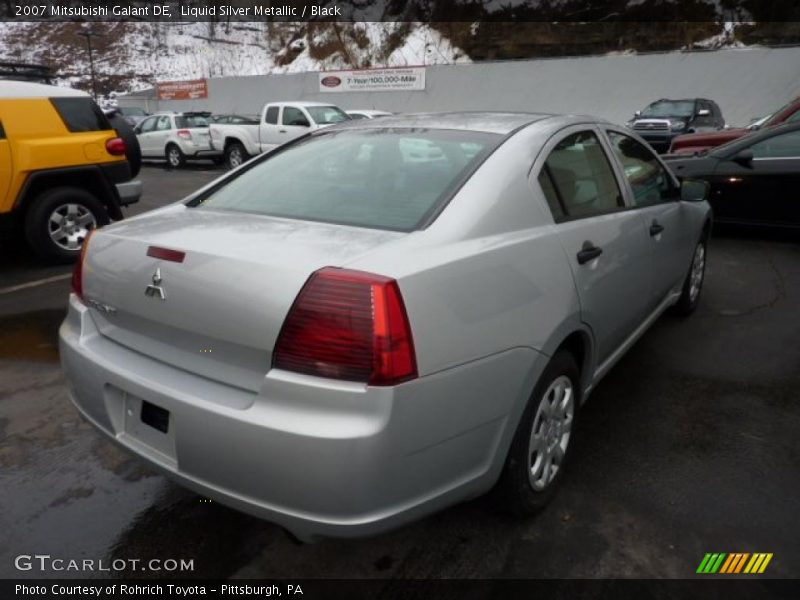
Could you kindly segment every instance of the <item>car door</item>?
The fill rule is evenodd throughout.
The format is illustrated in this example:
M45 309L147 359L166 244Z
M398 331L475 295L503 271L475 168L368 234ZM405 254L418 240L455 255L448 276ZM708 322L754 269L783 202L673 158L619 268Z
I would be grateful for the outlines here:
M800 127L795 125L787 132L779 130L768 137L740 150L751 150L753 160L741 160L736 156L729 156L720 160L712 179L711 202L721 219L759 224L800 225L800 203L797 199L796 189L800 189Z
M693 237L694 233L684 206L680 201L680 187L668 170L647 146L616 128L607 128L606 132L612 151L627 182L632 204L636 207L648 235L653 262L653 281L651 303L653 309L664 300L667 295L683 282L696 241Z
M281 137L281 143L285 143L291 140L306 134L310 130L312 121L309 115L300 108L295 106L284 106L282 110L281 119L281 126L278 133Z
M0 211L2 211L6 205L7 196L10 185L12 170L12 163L10 145L7 139L4 126L2 121L0 121Z
M149 157L153 156L154 149L152 136L157 122L160 117L158 116L151 116L141 122L137 129L137 139L138 139L142 156Z
M698 100L696 103L696 112L693 120L691 126L694 130L699 132L706 131L717 130L716 121L711 104L707 101L703 100Z
M279 125L280 107L276 105L268 107L265 113L264 118L259 127L259 142L261 151L268 151L280 144L279 137Z
M557 232L570 264L580 301L582 318L592 329L600 363L606 361L647 317L651 292L652 269L649 237L639 214L627 205L612 163L601 141L601 132L593 126L583 125L568 128L549 141L544 150L545 161L536 177L553 214Z
M159 116L155 126L155 130L150 134L153 146L152 151L154 156L164 157L165 155L167 143L172 132L173 126L171 116L166 115Z

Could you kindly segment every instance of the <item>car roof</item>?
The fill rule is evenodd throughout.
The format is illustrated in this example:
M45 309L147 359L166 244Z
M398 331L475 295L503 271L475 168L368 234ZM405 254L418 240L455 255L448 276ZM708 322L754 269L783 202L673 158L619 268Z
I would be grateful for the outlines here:
M0 81L0 98L39 98L62 97L91 97L88 93L75 89L30 82L7 80Z
M529 124L557 116L552 114L536 113L492 112L464 112L424 113L388 116L373 120L356 120L343 122L335 125L335 128L361 128L368 129L405 128L440 129L475 131L505 135Z
M349 109L344 111L348 114L355 113L369 115L389 115L393 114L392 112L374 109Z
M333 106L337 106L332 102L327 103L323 102L301 101L281 101L277 102L271 102L267 105L276 106L284 106L288 105L293 106L308 107L323 106L328 107Z

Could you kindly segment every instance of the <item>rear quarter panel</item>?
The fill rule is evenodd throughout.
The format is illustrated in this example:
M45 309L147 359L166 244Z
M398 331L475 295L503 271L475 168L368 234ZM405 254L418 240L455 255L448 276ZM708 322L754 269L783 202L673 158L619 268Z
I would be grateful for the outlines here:
M402 291L412 328L420 375L430 374L516 348L525 348L547 354L553 351L569 331L581 328L579 304L571 272L540 190L531 188L528 175L544 139L554 132L535 124L509 138L477 171L426 230L414 232L391 246L365 256L346 266L396 277Z
M66 167L121 162L127 159L123 156L112 156L105 149L106 141L117 136L113 130L93 132L73 133L68 130L48 99L44 98L0 99L0 116L9 142L14 164L10 186L4 202L0 206L0 212L9 212L28 177L33 172Z

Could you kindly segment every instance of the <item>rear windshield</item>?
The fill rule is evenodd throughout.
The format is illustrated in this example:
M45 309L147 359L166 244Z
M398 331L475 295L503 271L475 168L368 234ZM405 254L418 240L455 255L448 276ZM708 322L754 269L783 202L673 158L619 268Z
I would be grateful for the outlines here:
M321 125L341 122L350 119L350 116L337 107L335 106L307 106L306 109L316 123Z
M69 97L67 98L51 98L52 103L67 128L71 132L82 132L103 131L113 129L102 111L90 97Z
M189 128L204 128L209 126L209 119L207 116L195 115L185 115L183 116L176 116L175 119L176 128L182 129Z
M262 214L279 217L401 231L410 231L419 228L459 186L499 143L502 137L495 134L462 131L409 129L373 129L332 132L310 138L273 156L245 171L202 201L203 207Z
M658 117L689 117L693 115L695 105L694 101L659 101L651 104L643 110L641 116L649 118Z

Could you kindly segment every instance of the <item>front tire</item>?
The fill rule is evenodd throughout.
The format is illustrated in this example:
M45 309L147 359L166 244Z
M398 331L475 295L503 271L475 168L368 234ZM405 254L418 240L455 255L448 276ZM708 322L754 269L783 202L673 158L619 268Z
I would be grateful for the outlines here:
M83 243L90 231L108 223L109 219L106 209L96 197L87 191L71 187L60 187L42 193L34 199L26 214L25 221L26 239L35 253L45 260L52 263L67 263L76 259Z
M550 502L557 490L573 446L574 429L580 400L580 371L573 356L564 349L555 354L539 379L518 426L497 488L503 507L518 515L528 515L535 514Z
M167 146L165 153L168 166L173 169L182 168L186 162L186 157L180 148L176 144L171 144Z
M685 279L681 295L679 299L673 308L673 312L678 315L686 317L692 314L698 306L704 280L707 252L707 236L704 235L697 245L695 249L689 271Z
M238 142L231 142L225 149L225 163L229 169L234 169L236 168L245 162L250 158L246 150L242 144Z

